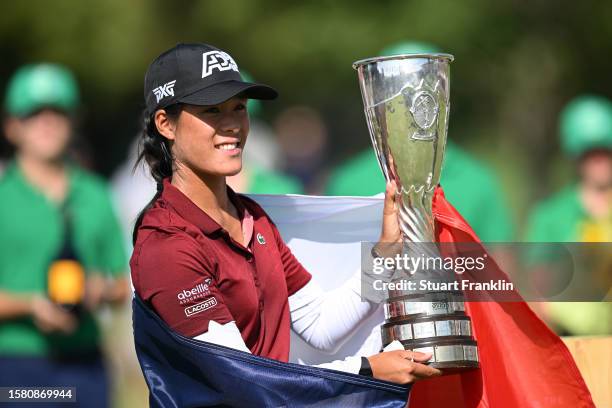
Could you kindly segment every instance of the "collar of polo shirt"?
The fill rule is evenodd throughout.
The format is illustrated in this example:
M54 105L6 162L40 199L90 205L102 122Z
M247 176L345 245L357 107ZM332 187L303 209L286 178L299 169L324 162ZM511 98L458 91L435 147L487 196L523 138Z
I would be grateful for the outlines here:
M164 188L162 194L162 198L167 198L166 202L170 202L172 206L181 217L189 221L202 230L202 232L208 235L213 235L223 231L222 227L194 203L170 182L170 177L163 180ZM237 194L227 185L228 197L236 208L240 219L243 220L247 212L247 210L238 198L237 200Z

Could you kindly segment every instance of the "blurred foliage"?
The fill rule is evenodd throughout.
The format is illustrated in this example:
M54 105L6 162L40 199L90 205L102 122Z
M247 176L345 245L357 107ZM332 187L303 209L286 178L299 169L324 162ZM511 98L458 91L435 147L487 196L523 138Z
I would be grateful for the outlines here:
M9 75L23 63L37 61L61 62L74 69L83 89L84 101L80 130L88 144L97 170L108 175L126 155L127 147L138 130L142 98L143 75L150 60L177 42L203 41L227 50L258 80L279 88L281 99L265 106L265 118L272 119L279 110L292 104L308 104L320 110L331 129L330 165L368 146L368 138L357 81L350 64L357 59L374 56L388 43L408 39L431 42L456 56L452 69L450 134L500 171L514 206L522 213L526 202L545 195L571 176L571 165L558 154L557 115L563 105L576 94L588 91L610 96L612 92L612 59L606 57L612 52L612 2L589 0L581 2L532 0L398 1L331 1L303 2L235 0L228 2L196 1L169 2L137 0L75 1L54 1L30 0L26 2L6 2L0 15L0 45L4 62L0 67L0 85L3 90Z

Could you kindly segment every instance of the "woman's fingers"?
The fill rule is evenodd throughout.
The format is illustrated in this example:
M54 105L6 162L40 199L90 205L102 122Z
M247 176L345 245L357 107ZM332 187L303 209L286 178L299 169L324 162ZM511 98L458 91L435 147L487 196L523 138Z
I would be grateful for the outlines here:
M421 363L426 362L431 359L432 355L431 353L413 352L408 352L412 354L410 358L414 360L413 361Z
M385 192L385 196L383 212L382 228L381 237L379 242L388 244L397 242L401 240L401 234L399 226L397 198L397 188L394 180L387 183Z
M422 379L434 377L441 375L441 371L430 366L414 362L412 364L412 375L417 379Z
M404 384L411 383L417 380L433 377L441 375L441 371L416 361L426 361L431 358L431 354L414 352L403 350L396 350L394 351L384 352L368 357L374 377L380 379L397 383Z
M393 214L397 211L396 200L396 196L397 188L395 182L392 180L388 182L387 181L385 193L384 210L384 215Z
M432 355L431 353L414 352L406 350L403 355L403 359L410 360L411 370L410 374L416 379L422 379L441 375L441 371L430 366L421 363L424 363L431 359Z
M415 352L408 350L400 350L399 353L401 353L401 357L407 360L413 361L421 363L427 362L432 356L432 353Z

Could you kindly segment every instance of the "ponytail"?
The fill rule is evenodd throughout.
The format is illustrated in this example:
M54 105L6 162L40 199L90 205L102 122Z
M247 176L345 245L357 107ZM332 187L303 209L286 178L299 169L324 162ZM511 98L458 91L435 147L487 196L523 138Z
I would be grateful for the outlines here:
M140 151L135 164L134 169L142 162L145 161L149 167L151 175L157 184L157 190L155 195L139 214L136 221L133 231L132 236L133 243L136 243L137 233L147 210L151 208L155 201L160 197L163 190L163 180L168 177L172 177L173 167L173 160L168 139L160 134L155 123L154 116L149 114L145 111L143 115L143 125L141 133L140 146ZM166 113L170 119L176 121L182 108L180 104L176 104L165 108Z

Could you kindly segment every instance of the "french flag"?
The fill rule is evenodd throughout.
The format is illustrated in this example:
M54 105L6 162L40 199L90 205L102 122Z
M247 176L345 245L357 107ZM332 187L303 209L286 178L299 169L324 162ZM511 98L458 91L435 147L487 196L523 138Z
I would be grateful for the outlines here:
M136 296L133 300L133 320L136 349L140 365L150 392L149 403L151 408L186 407L355 407L398 408L405 406L410 388L362 376L290 363L285 363L225 347L188 338L170 330L158 316Z
M594 407L589 391L564 343L531 310L525 302L466 302L466 312L471 318L474 336L478 343L480 369L418 382L414 387L402 386L362 376L263 358L224 347L186 338L170 330L137 296L133 302L133 319L136 350L150 393L150 407L405 407L409 401L410 408L505 408L528 407L567 408ZM253 196L271 216L294 253L325 289L341 284L343 276L342 267L352 268L359 265L360 241L374 240L380 230L383 198L282 196L262 196ZM317 355L292 337L291 360L315 363L356 355L364 355L366 337L380 342L379 327L384 319L382 311L368 320L334 356ZM478 237L461 216L445 199L442 190L437 188L432 206L438 242L479 243ZM368 350L372 354L381 348L379 342ZM495 274L506 276L502 271L496 269Z

